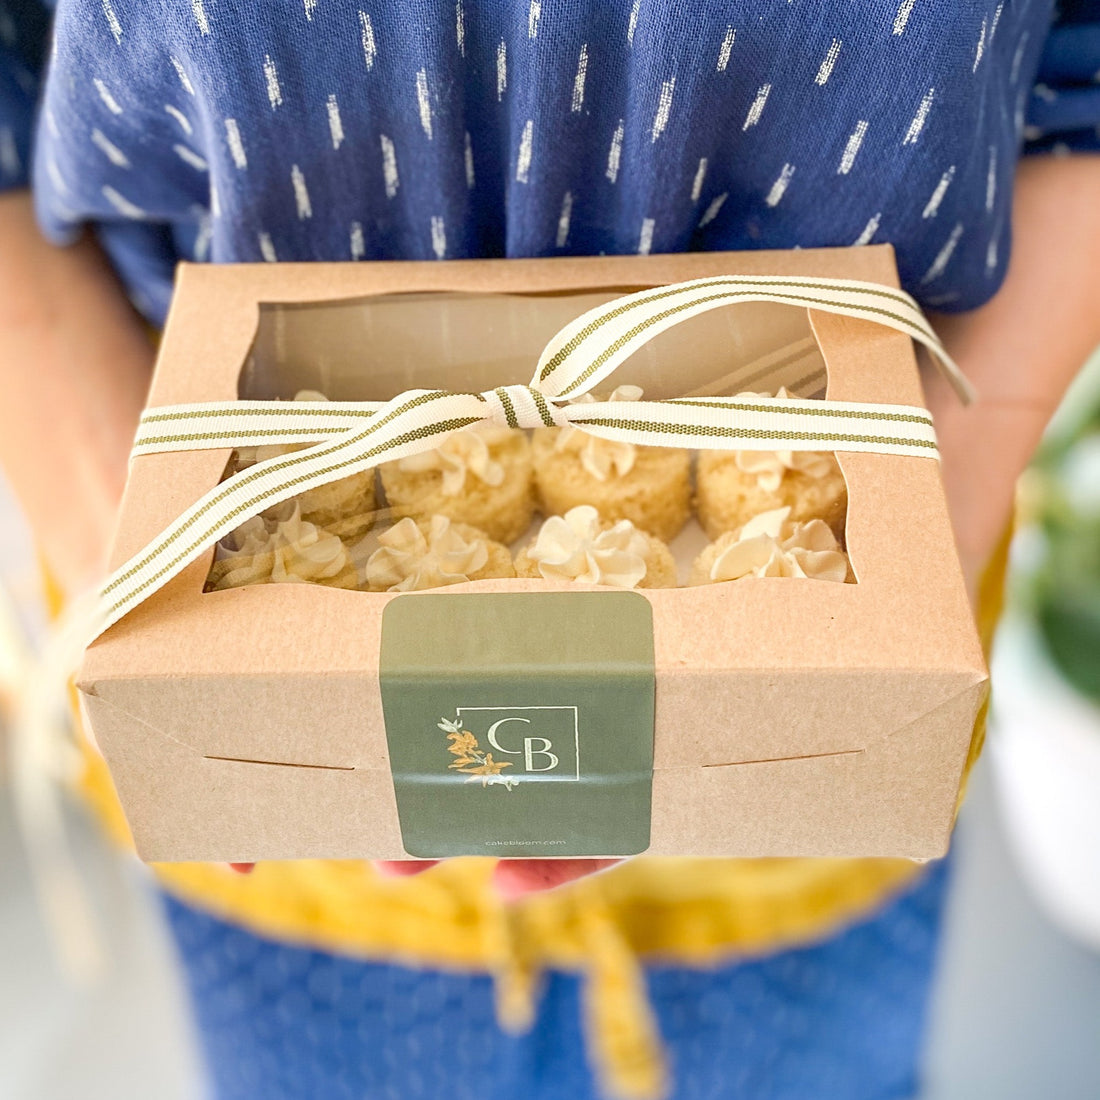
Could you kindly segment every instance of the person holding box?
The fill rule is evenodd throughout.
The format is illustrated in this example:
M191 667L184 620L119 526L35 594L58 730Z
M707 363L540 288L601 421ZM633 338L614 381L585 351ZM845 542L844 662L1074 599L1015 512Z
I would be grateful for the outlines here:
M939 333L984 398L964 411L937 378L927 379L960 552L983 623L990 622L1015 482L1068 381L1100 338L1095 262L1100 250L1100 92L1088 82L1099 66L1100 5L1067 1L1051 30L1051 4L886 2L850 7L621 0L599 6L519 0L505 4L285 0L259 5L227 0L60 0L43 94L38 89L49 20L34 0L0 0L0 378L0 456L62 590L74 596L100 576L152 355L144 324L164 320L175 261L430 259L893 243L905 287L938 316ZM868 1097L911 1091L948 869L888 861L646 861L605 869L583 861L449 862L405 878L349 863L268 864L235 878L220 867L181 865L157 871L195 1005L214 1091L220 1097L346 1095ZM122 831L102 763L89 753L87 788L108 821Z

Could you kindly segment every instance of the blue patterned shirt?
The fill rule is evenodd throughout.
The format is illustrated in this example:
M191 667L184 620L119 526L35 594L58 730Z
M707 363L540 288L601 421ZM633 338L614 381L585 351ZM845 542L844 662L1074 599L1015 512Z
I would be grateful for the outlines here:
M60 0L33 159L39 217L53 240L70 241L84 223L93 223L141 309L156 321L166 312L175 260L250 261L533 256L894 243L904 284L927 306L967 310L989 299L1004 276L1010 248L1010 205L1015 165L1025 140L1037 149L1096 149L1100 115L1100 1L1066 2L1053 32L1051 0L599 0L420 0ZM16 183L30 160L28 113L42 20L31 0L0 0L0 36L9 64L0 67L0 172Z

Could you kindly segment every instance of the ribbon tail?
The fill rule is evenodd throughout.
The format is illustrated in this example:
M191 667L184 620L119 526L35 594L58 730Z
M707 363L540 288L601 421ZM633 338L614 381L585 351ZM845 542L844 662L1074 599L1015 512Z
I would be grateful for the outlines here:
M941 374L951 386L956 395L964 406L970 406L978 400L978 392L938 339L933 340L915 333L913 337L924 347Z

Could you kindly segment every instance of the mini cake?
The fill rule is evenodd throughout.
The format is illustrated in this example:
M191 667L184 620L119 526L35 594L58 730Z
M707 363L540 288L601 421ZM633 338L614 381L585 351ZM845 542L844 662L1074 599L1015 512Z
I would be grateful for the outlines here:
M537 486L541 508L549 515L562 515L581 504L594 506L602 519L612 523L624 519L662 540L669 541L680 531L690 512L690 453L685 449L644 446L602 439L572 425L562 428L541 428L534 431L533 446ZM643 391L637 386L620 386L610 395L609 401L638 401ZM587 394L575 403L582 404L597 400Z
M359 540L373 524L377 506L374 469L370 469L308 490L292 499L298 506L301 518L349 542ZM235 468L241 470L261 461L298 451L312 444L287 444L283 445L266 445L238 449ZM295 394L294 401L327 401L325 395L317 391L301 390ZM267 514L277 521L286 517L285 507L281 504Z
M214 562L206 582L207 591L241 587L253 584L294 582L319 584L353 590L359 586L358 575L346 546L340 538L303 519L296 505L286 518L276 521L260 516L252 517L223 540L221 545L229 554Z
M715 583L750 577L789 577L845 582L849 574L849 562L828 525L818 518L799 523L790 518L791 508L784 507L765 512L755 517L737 531L725 533L703 551L693 564L689 580L692 585Z
M517 577L566 580L625 588L666 588L676 586L675 563L667 546L656 538L637 528L627 519L613 524L602 520L594 507L584 505L573 508L563 516L552 516L545 520L536 539L516 556L515 568Z
M454 522L446 515L435 515L428 520L417 522L407 516L378 537L379 546L366 561L366 577L368 590L398 592L417 591L481 579L514 577L515 573L510 553L504 545L490 539L482 532L468 525Z
M788 451L729 451L707 450L701 452L698 459L696 504L700 522L710 538L716 539L723 533L737 529L760 512L781 507L790 507L790 518L797 523L815 518L826 521L839 538L843 538L847 499L847 486L835 456L830 452ZM740 393L737 398L771 397L767 394ZM791 397L786 388L780 388L776 397Z
M487 423L448 436L437 449L386 463L380 467L383 488L395 517L425 518L439 514L477 528L494 541L507 544L519 538L531 524L534 506L530 444L524 432Z

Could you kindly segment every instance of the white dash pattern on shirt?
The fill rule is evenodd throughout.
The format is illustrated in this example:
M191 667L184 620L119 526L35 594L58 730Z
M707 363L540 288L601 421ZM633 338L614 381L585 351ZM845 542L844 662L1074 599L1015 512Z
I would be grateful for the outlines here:
M365 254L365 244L363 227L361 223L357 221L352 221L350 228L350 254L353 261L361 260Z
M824 86L832 74L842 46L842 40L834 38L823 60L815 77L815 85Z
M693 181L691 192L691 199L692 203L697 202L700 198L707 171L708 163L708 158L704 157L700 159Z
M859 120L848 139L837 170L837 174L847 175L851 170L864 140L869 124L867 120Z
M541 16L541 4L540 0L530 0L528 15L528 39L534 39L537 37L539 24Z
M133 220L144 220L147 216L143 209L126 198L110 185L101 187L101 193L122 215Z
M764 109L772 87L770 83L766 83L760 86L747 114L742 127L743 132L755 126L759 121Z
M578 58L577 68L574 81L571 105L571 113L577 113L581 111L583 106L588 60L588 46L585 42L581 48Z
M995 234L990 241L986 253L986 271L991 273L997 266L998 260L998 239L999 235Z
M173 145L173 150L180 159L196 170L204 172L208 171L208 164L206 160L187 146L178 143Z
M277 255L270 235L266 232L260 232L258 235L258 241L262 258L265 262L272 263L277 262Z
M275 109L283 103L283 97L275 63L269 54L265 54L263 68L267 93L271 108Z
M56 190L64 194L71 194L71 190L62 174L54 156L51 153L47 155L46 164L46 169L48 177Z
M898 36L904 33L915 4L917 0L901 0L895 16L892 34Z
M996 8L991 22L988 42L991 43L996 32L1003 12L1004 5L1003 0Z
M716 72L722 73L727 70L736 35L736 31L732 26L727 26L724 37L719 49Z
M387 135L381 134L380 140L383 162L383 175L386 197L391 199L395 196L399 185L399 178L394 143Z
M997 184L997 149L996 145L991 145L989 151L989 161L987 173L985 208L987 212L992 212L995 200Z
M638 255L647 255L651 253L655 226L655 219L651 218L644 218L641 226L637 251Z
M964 231L963 223L958 223L952 231L947 241L941 249L921 280L921 285L925 285L940 277L945 271L950 261L958 243Z
M907 145L916 143L924 127L934 99L935 91L933 86L924 96L910 124L902 144Z
M505 41L502 38L497 47L496 62L496 74L497 80L496 85L498 102L501 100L507 88L507 49Z
M189 77L181 62L174 56L170 56L170 60L176 72L182 86L187 93L193 96L195 95L195 90Z
M335 94L329 94L326 103L326 108L329 128L333 149L338 151L345 137L337 98Z
M100 98L104 104L113 115L120 115L124 111L106 85L99 77L93 79L93 83Z
M516 178L517 182L526 184L529 180L529 175L533 152L533 119L527 119L522 132L517 159Z
M780 174L774 182L765 199L766 206L773 208L779 204L787 190L790 181L796 168L788 162L783 167Z
M164 111L177 122L186 135L191 136L193 133L193 128L189 119L177 108L170 104L164 104Z
M475 170L472 146L471 134L466 130L464 137L464 163L466 183L468 190L472 190L475 185Z
M212 236L212 219L204 210L199 213L199 223L193 248L193 258L199 262L204 262L208 257Z
M870 243L878 229L881 221L882 212L878 212L869 220L859 235L853 242L853 246L863 246Z
M132 166L126 155L97 128L93 128L91 132L91 140L108 158L115 166L128 169Z
M942 201L955 175L956 166L951 165L938 182L922 213L922 218L927 219L935 217Z
M675 75L668 80L662 82L657 109L654 118L651 130L651 143L655 143L664 132L668 125L675 88Z
M455 24L456 46L461 57L465 57L465 16L463 0L456 0L455 13Z
M611 183L616 183L620 167L622 148L625 132L624 121L621 118L613 135L608 155L607 167L605 174Z
M426 69L422 68L416 73L416 93L419 118L421 126L428 139L431 140L433 135L431 108L430 104Z
M369 13L359 9L358 14L360 26L360 39L365 65L368 71L372 71L377 54L377 49L373 25Z
M101 0L103 13L116 45L120 45L123 34L123 29L114 10L110 0Z
M192 11L197 25L201 34L204 36L210 35L210 27L203 0L191 0Z
M703 215L698 224L698 228L702 228L714 221L718 215L728 197L728 192L724 192L712 201Z
M627 38L628 46L632 48L638 22L640 9L641 0L634 0L628 20Z
M304 175L300 168L297 164L292 164L291 178L295 199L297 215L300 220L312 218L312 210L310 198Z
M567 242L570 226L573 201L572 191L566 191L564 195L557 227L556 240L556 248L564 248Z
M224 122L227 142L233 162L238 169L245 169L248 162L236 118L226 118Z
M442 260L446 257L447 245L444 219L440 216L431 216L431 238L433 251L437 259Z
M987 39L987 21L984 17L981 24L980 35L978 41L972 66L972 73L976 71L984 55Z

